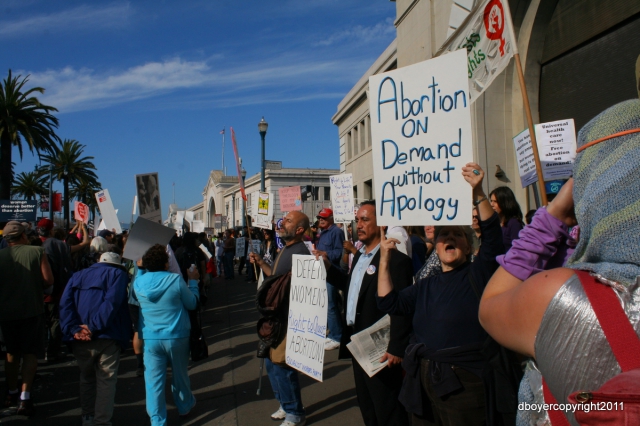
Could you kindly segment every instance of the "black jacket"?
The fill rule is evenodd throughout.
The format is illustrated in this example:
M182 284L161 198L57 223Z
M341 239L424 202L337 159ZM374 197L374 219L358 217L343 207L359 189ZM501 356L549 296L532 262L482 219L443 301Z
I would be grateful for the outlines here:
M375 271L372 275L365 272L357 301L355 321L353 326L346 326L342 334L339 357L340 359L351 358L351 352L346 348L351 336L371 326L386 314L378 309L376 299L377 289L378 269L380 257L379 250L369 264L375 266ZM391 315L391 332L390 341L387 352L395 356L404 357L405 350L409 342L409 336L412 329L412 317ZM397 251L392 251L390 262L391 277L394 287L400 291L408 284L412 282L413 270L411 258ZM346 324L346 314L349 290L352 272L362 253L357 252L352 262L352 271L348 274L332 265L327 272L327 281L344 292L345 308L342 316L343 324Z

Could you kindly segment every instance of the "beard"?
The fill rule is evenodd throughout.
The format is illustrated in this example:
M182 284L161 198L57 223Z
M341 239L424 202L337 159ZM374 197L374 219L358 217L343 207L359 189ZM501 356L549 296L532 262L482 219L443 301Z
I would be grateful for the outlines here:
M288 242L294 239L296 234L295 235L295 231L291 232L290 232L283 228L283 229L280 230L278 234L281 239L286 242Z

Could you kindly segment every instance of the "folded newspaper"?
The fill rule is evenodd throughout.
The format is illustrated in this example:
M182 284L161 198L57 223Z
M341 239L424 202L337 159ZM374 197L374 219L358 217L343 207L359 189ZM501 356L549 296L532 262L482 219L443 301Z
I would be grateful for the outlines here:
M390 338L390 315L386 315L374 324L366 329L356 334L351 336L351 342L346 345L356 360L367 374L371 378L378 372L387 366L387 361L380 363L380 358L386 353Z

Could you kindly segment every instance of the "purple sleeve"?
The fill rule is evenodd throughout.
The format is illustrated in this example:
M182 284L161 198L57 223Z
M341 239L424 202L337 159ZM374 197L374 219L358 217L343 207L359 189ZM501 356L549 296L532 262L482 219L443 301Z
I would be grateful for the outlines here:
M545 208L539 208L534 216L531 223L520 231L518 239L513 240L511 249L504 255L497 257L498 263L508 272L517 278L524 281L531 276L543 270L561 266L573 252L572 243L567 225L549 214Z

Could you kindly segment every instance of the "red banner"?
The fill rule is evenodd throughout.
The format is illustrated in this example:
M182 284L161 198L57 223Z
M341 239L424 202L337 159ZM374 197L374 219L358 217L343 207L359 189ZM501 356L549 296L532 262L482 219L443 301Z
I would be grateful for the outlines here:
M60 193L54 193L53 196L53 202L52 204L54 213L55 212L61 212L62 210L62 194Z
M237 172L238 176L240 189L242 197L247 202L247 198L245 193L244 184L242 177L241 169L237 147L236 139L235 134L233 127L230 127L233 147L236 163Z

